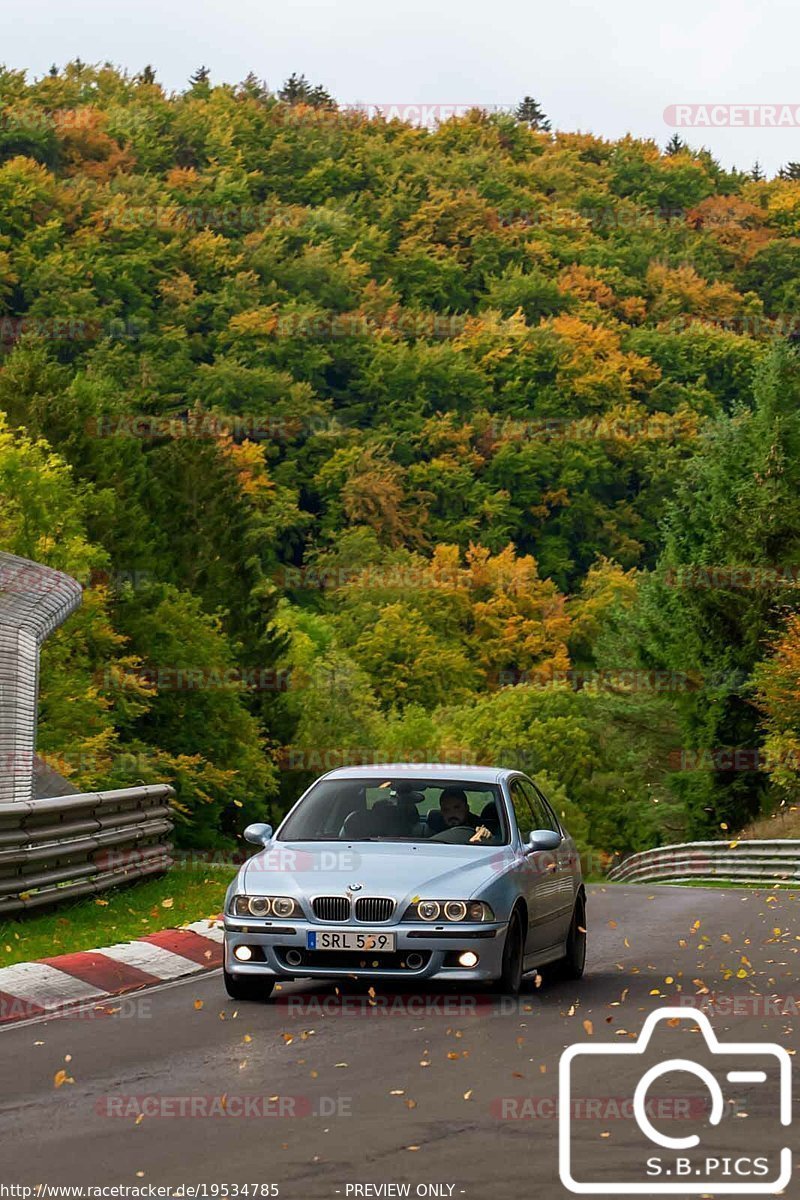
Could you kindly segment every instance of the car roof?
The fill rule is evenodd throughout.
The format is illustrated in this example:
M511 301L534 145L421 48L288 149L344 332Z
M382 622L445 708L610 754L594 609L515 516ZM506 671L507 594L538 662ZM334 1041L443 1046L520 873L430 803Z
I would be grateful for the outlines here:
M485 766L439 763L434 764L420 763L378 763L370 765L363 765L337 768L323 775L323 779L348 779L371 778L389 776L402 777L466 781L485 783L498 783L518 773L511 769Z

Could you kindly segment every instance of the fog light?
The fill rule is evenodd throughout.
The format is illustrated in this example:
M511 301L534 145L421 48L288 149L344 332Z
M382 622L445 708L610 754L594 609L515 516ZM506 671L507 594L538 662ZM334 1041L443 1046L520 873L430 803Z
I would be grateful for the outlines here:
M460 965L466 968L471 968L477 966L480 957L473 951L467 951L460 954L458 960Z
M238 945L234 951L234 955L237 960L244 962L249 961L252 957L252 950L247 945Z

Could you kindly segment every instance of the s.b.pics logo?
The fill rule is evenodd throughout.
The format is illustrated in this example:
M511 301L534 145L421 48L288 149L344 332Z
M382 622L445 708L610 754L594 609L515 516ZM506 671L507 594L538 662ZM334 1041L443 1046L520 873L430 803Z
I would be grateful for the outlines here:
M701 1011L688 1016L686 1008L661 1008L649 1015L635 1044L579 1044L569 1047L561 1057L559 1088L559 1166L562 1183L571 1192L591 1195L656 1194L773 1195L785 1189L792 1177L792 1156L785 1130L791 1124L791 1060L786 1049L776 1044L719 1042L707 1017ZM613 1119L607 1106L587 1104L610 1077L617 1093L631 1102L615 1105ZM595 1120L575 1119L580 1111L598 1113ZM687 1129L685 1112L692 1112L691 1129Z

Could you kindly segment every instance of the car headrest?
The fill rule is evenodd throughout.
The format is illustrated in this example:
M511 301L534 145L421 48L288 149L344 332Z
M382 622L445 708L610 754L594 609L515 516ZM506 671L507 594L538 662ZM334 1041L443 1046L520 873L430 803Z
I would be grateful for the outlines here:
M431 809L427 815L427 823L429 828L435 833L445 830L445 822L441 811L437 809Z
M480 822L489 828L495 831L499 830L500 824L499 815L495 801L490 801L484 807L480 815Z
M409 791L403 791L398 793L398 804L407 805L416 807L425 800L424 794L418 791L411 790Z

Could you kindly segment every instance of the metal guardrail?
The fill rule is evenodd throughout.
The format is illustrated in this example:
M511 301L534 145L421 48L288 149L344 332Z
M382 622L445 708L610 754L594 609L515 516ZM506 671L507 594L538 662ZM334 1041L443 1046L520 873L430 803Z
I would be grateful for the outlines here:
M172 864L171 846L165 839L173 827L170 799L175 793L169 785L154 785L37 800L0 803L0 916L94 894L135 879L162 873Z
M739 841L730 839L725 841L707 841L661 847L631 855L611 870L608 877L613 882L647 883L658 882L721 881L762 883L766 886L784 883L800 883L800 839L764 840L747 839Z

